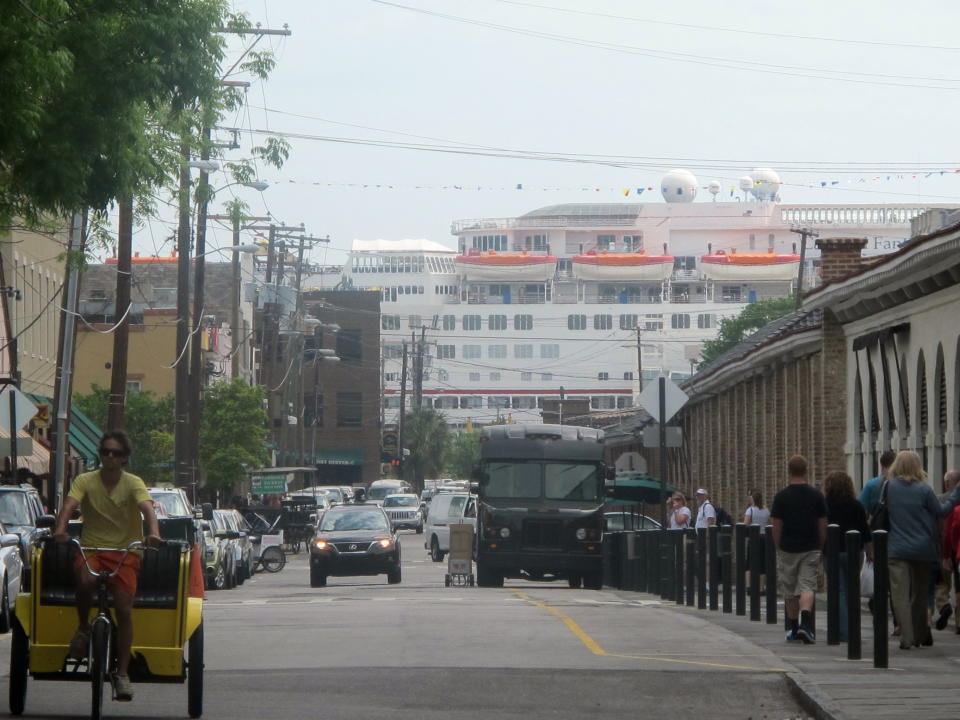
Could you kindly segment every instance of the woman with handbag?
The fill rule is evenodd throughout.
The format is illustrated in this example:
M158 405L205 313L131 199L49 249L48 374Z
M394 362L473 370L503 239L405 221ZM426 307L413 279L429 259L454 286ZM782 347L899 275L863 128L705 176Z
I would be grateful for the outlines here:
M824 491L828 514L827 523L839 525L841 537L845 538L847 531L854 530L860 532L867 558L872 561L872 540L864 507L855 497L852 479L845 471L835 471L828 474L825 480ZM847 588L847 572L848 562L854 562L860 568L862 564L862 557L850 558L842 547L839 556L840 573L839 578L840 613L839 618L839 638L841 642L848 642L848 626L847 593L859 593L860 587Z
M927 597L932 563L938 562L939 518L948 514L960 501L960 486L942 503L938 501L931 487L927 484L922 462L918 454L912 451L900 451L890 470L889 478L881 493L889 521L888 551L891 598L901 628L900 649L933 645L927 610Z

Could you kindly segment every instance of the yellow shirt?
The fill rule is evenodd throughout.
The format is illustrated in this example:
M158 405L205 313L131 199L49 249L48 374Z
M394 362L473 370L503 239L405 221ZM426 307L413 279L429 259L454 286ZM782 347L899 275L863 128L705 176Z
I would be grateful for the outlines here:
M132 542L143 538L143 517L138 506L140 502L152 500L142 479L130 473L123 472L116 486L108 493L100 477L100 470L80 474L73 482L68 496L77 500L80 504L83 522L81 541L84 547L124 548Z

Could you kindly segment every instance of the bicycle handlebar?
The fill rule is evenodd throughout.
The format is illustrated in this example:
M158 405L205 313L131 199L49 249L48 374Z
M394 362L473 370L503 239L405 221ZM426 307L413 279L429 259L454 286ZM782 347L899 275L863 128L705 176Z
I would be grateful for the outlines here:
M86 547L82 546L79 540L75 538L71 538L68 542L77 546L84 564L85 568L90 575L99 579L108 579L116 576L130 552L138 547L153 550L157 549L148 546L144 546L142 541L137 540L132 542L125 548L106 548ZM119 552L123 553L115 569L111 572L95 572L91 567L87 558L87 552Z

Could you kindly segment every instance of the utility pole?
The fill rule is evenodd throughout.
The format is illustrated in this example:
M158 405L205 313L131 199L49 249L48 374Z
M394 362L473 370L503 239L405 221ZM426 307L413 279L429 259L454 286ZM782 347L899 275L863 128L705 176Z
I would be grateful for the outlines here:
M398 426L398 451L399 469L402 477L403 468L404 436L406 398L407 376L408 350L406 341L404 342L402 352L401 388L400 395L400 402Z
M641 330L639 323L636 328L636 333L637 339L636 343L637 355L637 369L638 375L639 391L642 392L643 388L643 376L642 353Z
M128 347L129 343L129 326L131 295L132 261L133 198L131 194L126 194L118 200L119 218L118 222L117 275L114 312L115 320L118 324L113 334L113 352L111 368L111 388L108 403L108 430L123 429L126 392Z
M179 220L177 235L178 268L177 279L177 315L175 367L175 435L174 439L175 461L175 483L177 487L188 489L191 477L189 464L190 460L190 393L188 345L190 334L190 312L189 308L190 286L190 169L188 164L190 160L190 145L183 139L180 146L181 162L179 176L178 205Z
M801 298L803 290L805 254L808 236L815 238L820 234L807 228L792 228L791 232L801 235L800 258L798 272L796 294L796 303L795 307L799 309L801 305Z
M416 340L416 334L412 331L412 345L414 349L414 355L413 370L414 374L413 381L413 410L419 410L423 405L423 376L425 345L425 336L426 326L421 326L421 337L419 343Z

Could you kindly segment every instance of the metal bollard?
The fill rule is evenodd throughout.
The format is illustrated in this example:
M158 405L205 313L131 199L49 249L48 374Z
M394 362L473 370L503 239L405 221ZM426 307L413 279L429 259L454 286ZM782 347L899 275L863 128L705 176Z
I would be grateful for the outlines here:
M846 575L848 630L848 660L859 660L862 656L861 631L861 606L859 588L859 575L860 565L859 561L862 551L862 538L859 531L851 530L846 533L847 570Z
M746 613L746 587L745 583L746 573L746 526L741 522L735 525L734 530L735 558L736 613L738 615L743 617Z
M874 645L874 668L888 668L888 619L889 587L888 554L888 532L880 530L872 532L874 559L874 608L873 623Z
M827 528L826 553L825 558L827 589L827 645L834 645L839 644L840 597L839 584L841 580L840 575L839 557L841 538L840 526L836 524L830 524Z
M696 565L697 571L697 605L698 609L707 609L707 582L706 578L707 570L707 532L706 528L700 528L696 530L697 540L696 546L697 556L697 561Z
M651 530L650 551L649 556L651 560L649 582L649 593L656 595L660 594L661 565L660 560L660 530Z
M641 592L646 592L646 585L647 581L646 574L646 531L639 531L635 541L637 582L637 590Z
M766 624L777 624L778 602L778 590L776 582L776 548L773 539L772 526L766 526L763 538L765 557L764 565L766 582Z
M685 559L685 564L686 605L691 607L695 605L696 575L696 532L692 529L686 529L682 531Z
M637 587L636 583L635 562L637 542L637 532L632 531L625 533L624 544L624 556L622 582L622 589L632 591L636 591Z
M759 525L750 525L748 529L748 559L750 574L749 592L750 596L750 621L760 621L762 617L760 591L760 581L761 569L760 554L763 550Z
M674 598L677 605L684 605L685 595L684 583L685 579L684 572L684 535L682 531L678 530L672 532L675 574Z
M714 525L707 528L708 558L708 567L707 576L709 587L709 609L715 611L719 608L718 594L719 588L719 579L717 571L719 527Z
M721 566L720 579L723 584L722 605L722 611L728 614L732 612L732 547L733 527L729 525L725 525L720 528L720 552Z
M674 572L672 551L670 545L671 540L669 530L661 530L659 547L660 551L661 580L660 595L662 600L673 600L674 581L673 572Z
M618 538L619 544L619 558L618 581L615 586L619 589L624 590L629 590L629 575L630 565L629 560L630 538L631 532L625 531L620 533Z

